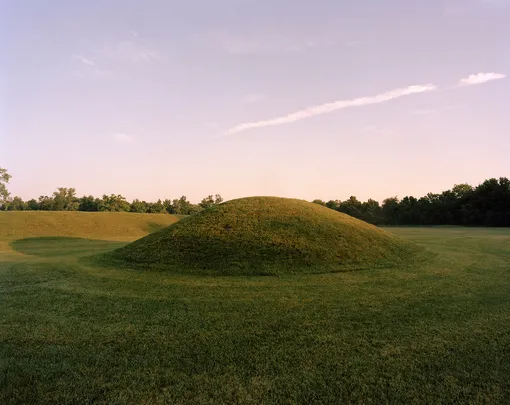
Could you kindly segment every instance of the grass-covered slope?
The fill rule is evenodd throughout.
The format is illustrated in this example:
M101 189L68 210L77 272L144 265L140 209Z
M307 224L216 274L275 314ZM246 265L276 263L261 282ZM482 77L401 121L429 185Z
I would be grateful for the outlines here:
M367 223L318 205L301 200L271 197L251 197L230 201L183 220L163 230L147 236L108 255L111 260L143 265L150 267L220 274L273 274L303 271L309 272L340 271L370 267L391 266L404 263L412 259L419 250L415 245Z
M61 237L72 238L83 238L83 242L88 243L87 240L106 240L124 242L133 241L150 233L164 228L179 220L177 216L160 214L112 213L95 212L91 213L82 212L14 211L12 212L0 212L0 253L11 253L20 252L33 254L40 241L46 246L48 238L52 238L55 253L67 251L66 245L72 244L75 250L78 246L79 240L70 240L66 241Z
M179 220L175 215L101 212L66 212L28 211L14 211L12 212L0 212L0 239L13 239L44 236L61 236L76 237L124 240L133 240L165 227Z

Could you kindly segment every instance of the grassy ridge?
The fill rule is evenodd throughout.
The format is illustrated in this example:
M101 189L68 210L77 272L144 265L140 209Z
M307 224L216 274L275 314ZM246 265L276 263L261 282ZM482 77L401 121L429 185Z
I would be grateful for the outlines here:
M88 265L75 259L85 253L73 251L75 239L39 238L36 246L10 238L7 242L21 251L14 257L0 255L0 404L259 404L468 404L510 404L510 274L509 269L510 229L423 228L394 228L390 230L437 253L441 259L411 267L316 275L304 274L276 277L206 277L166 272L149 272ZM111 240L82 243L91 255L99 249L113 248Z
M14 239L43 236L63 236L123 240L132 240L165 227L179 220L179 216L162 214L149 214L103 212L105 213L67 212L27 211L10 211L8 212L0 212L0 239Z
M150 233L161 229L179 220L180 216L159 214L112 213L62 212L28 211L17 212L11 211L9 212L0 212L0 253L7 254L16 254L17 249L10 245L10 242L39 237L64 237L109 240L127 242L140 238ZM36 240L25 242L35 244ZM57 241L52 246L58 246Z
M272 197L250 197L227 202L182 220L172 226L147 236L110 254L108 258L116 263L125 262L160 268L216 274L234 274L257 275L305 271L309 272L340 271L363 268L386 267L407 263L419 253L417 246L369 224L325 207L301 200Z

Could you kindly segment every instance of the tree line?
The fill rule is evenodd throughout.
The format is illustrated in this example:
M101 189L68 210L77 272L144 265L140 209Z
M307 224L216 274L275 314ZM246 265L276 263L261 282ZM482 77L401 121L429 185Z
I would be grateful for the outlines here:
M46 211L74 211L97 212L123 212L171 214L184 215L190 215L217 204L223 202L222 196L218 195L214 196L210 195L205 198L198 204L192 204L185 196L171 200L167 199L154 202L148 202L136 199L131 202L121 195L103 195L102 198L97 198L91 195L77 198L75 188L59 188L50 196L40 196L37 200L35 199L24 201L19 197L9 198L0 208L0 210L13 211L35 210Z
M352 196L346 200L331 200L326 202L316 198L313 202L377 225L453 225L476 226L510 226L510 180L505 177L488 179L475 187L468 184L459 184L450 189L438 194L430 193L420 198L409 196L403 198L391 197L386 199L381 203L372 199L363 202ZM191 203L185 196L171 200L167 199L154 202L147 202L136 199L131 202L121 195L103 195L101 199L90 195L77 198L75 188L59 188L50 196L42 196L24 202L19 196L11 198L6 186L11 177L5 169L0 168L0 210L86 211L91 212L101 211L112 212L162 213L190 215L224 202L220 194L206 196L199 204Z
M384 200L382 204L371 199L363 203L353 196L344 201L332 200L325 202L321 200L314 200L313 202L350 215L376 225L453 225L476 226L510 226L510 180L505 177L488 179L476 187L466 184L459 184L450 189L438 194L430 193L420 198L409 196L403 198L391 197Z

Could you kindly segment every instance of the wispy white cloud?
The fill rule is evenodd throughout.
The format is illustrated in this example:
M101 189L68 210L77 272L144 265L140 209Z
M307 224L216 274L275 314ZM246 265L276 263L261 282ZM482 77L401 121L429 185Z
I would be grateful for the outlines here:
M78 66L73 70L72 76L82 79L101 79L107 77L111 75L110 71L101 67L92 59L79 54L72 54L71 56L75 61L79 62Z
M459 82L459 85L463 86L481 84L491 81L495 80L504 79L507 75L500 73L496 73L492 72L490 73L484 73L472 74L466 78L462 78Z
M295 122L315 116L324 114L343 109L353 107L359 107L369 105L382 103L409 95L427 92L435 90L436 86L432 84L415 85L386 92L378 95L358 98L350 100L342 100L333 102L311 107L283 116L267 120L244 123L231 128L226 133L226 135L238 133L252 129L286 124Z
M132 136L125 133L114 133L112 136L117 142L125 144L131 144L134 142L135 138Z
M74 54L71 56L75 59L88 66L94 66L95 64L95 62L91 59L78 54Z

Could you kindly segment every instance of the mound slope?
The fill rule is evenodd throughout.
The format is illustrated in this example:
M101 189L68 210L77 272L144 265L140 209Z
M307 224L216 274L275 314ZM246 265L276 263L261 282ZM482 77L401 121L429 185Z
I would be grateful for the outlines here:
M344 271L372 267L387 267L405 263L410 260L420 251L418 247L372 225L319 205L300 200L272 197L250 197L227 202L180 221L158 232L151 234L109 254L108 259L153 268L219 274L250 274L254 275L305 272Z
M13 240L32 237L65 236L109 240L118 240L133 241L155 231L162 229L181 219L177 216L164 214L147 214L119 212L82 212L60 211L55 212L47 211L9 211L0 213L0 240Z

